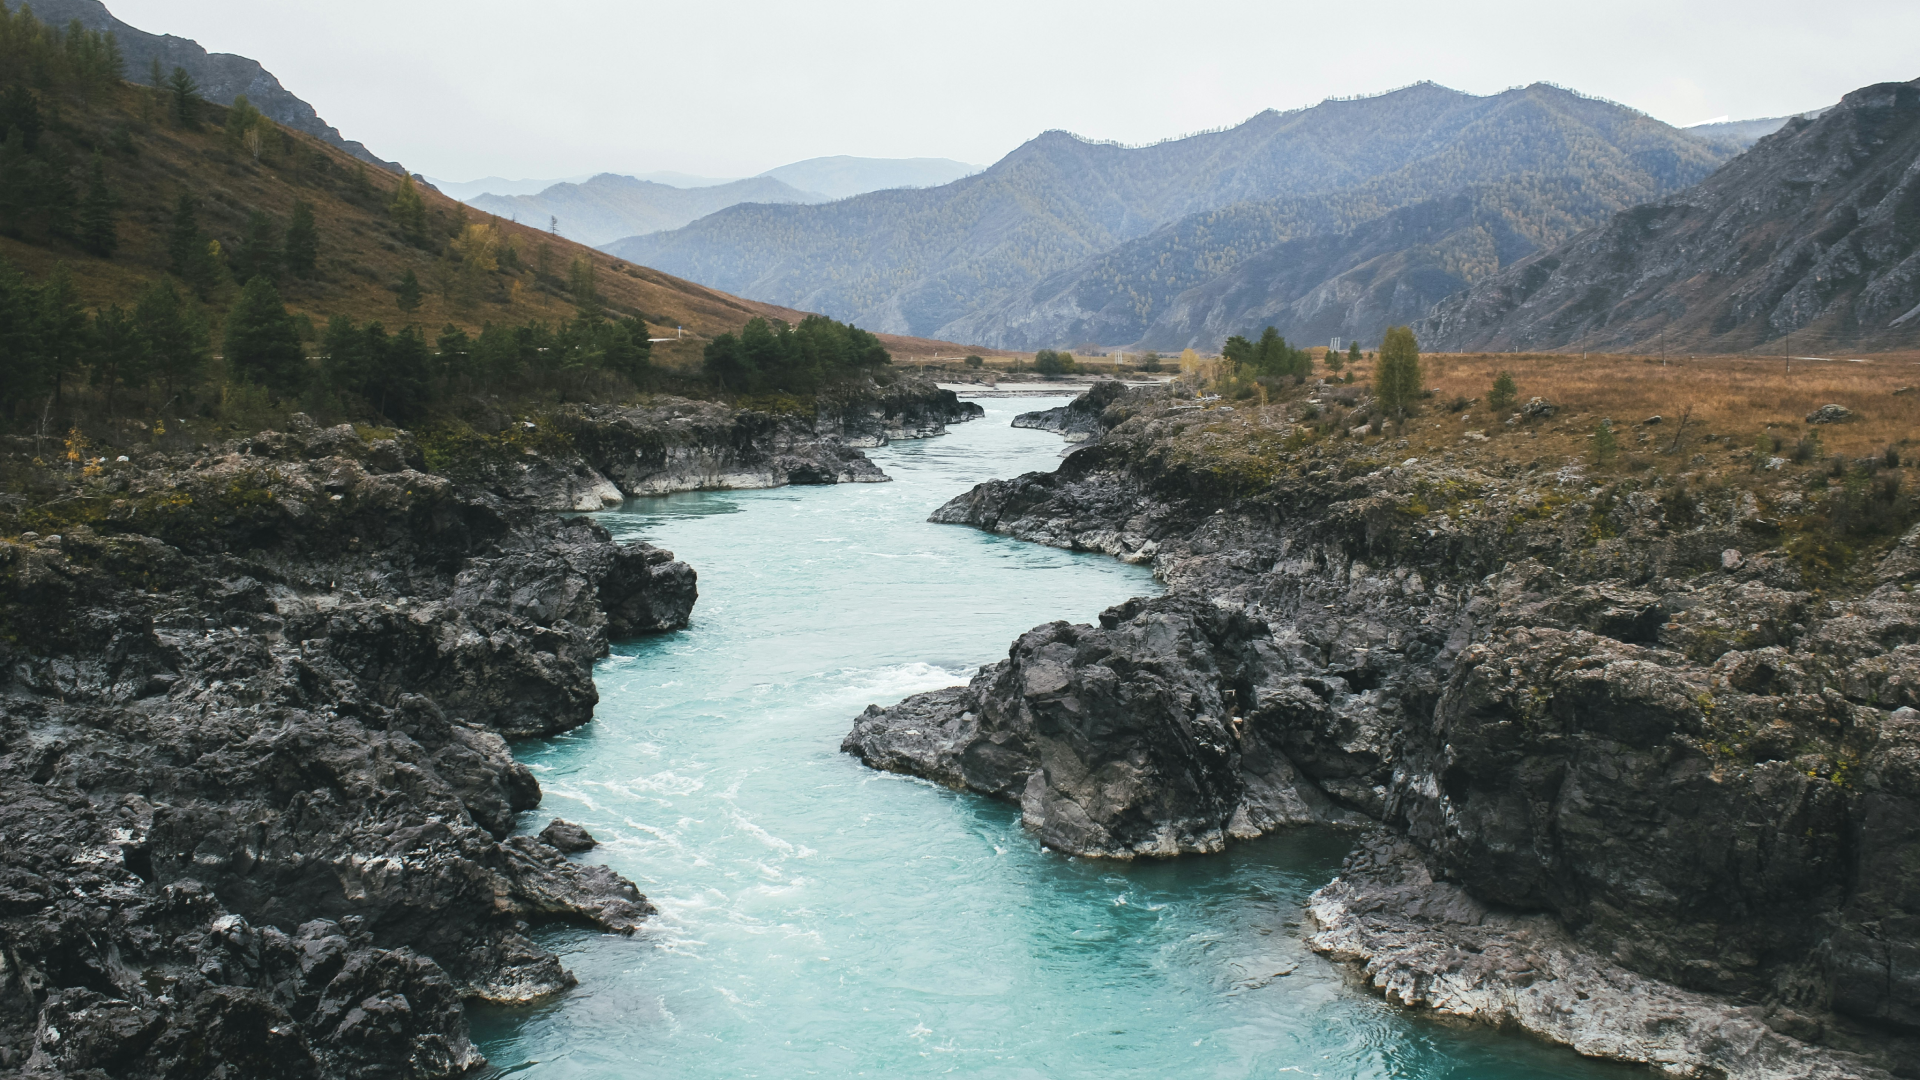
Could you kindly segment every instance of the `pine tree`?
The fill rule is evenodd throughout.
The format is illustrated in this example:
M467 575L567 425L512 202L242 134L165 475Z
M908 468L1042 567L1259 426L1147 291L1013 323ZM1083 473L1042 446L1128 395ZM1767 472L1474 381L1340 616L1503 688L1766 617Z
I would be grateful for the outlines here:
M1618 442L1610 422L1603 419L1596 428L1594 435L1593 452L1596 464L1605 465L1613 459L1618 450Z
M172 96L172 110L175 122L180 127L191 130L198 128L200 107L203 102L198 85L184 67L176 66L168 80L167 87Z
M81 244L88 252L102 258L110 258L118 247L119 240L113 211L117 201L107 187L101 155L97 150L92 157L88 188L79 209L79 230Z
M423 296L422 286L414 270L409 267L394 287L397 303L401 311L411 313L420 307Z
M155 53L150 60L148 84L156 90L163 90L167 88L166 77L159 55Z
M426 215L424 203L411 176L404 176L389 206L389 211L396 226L408 243L418 247L426 244Z
M197 202L192 196L184 194L177 200L168 235L167 248L172 272L203 296L217 283L221 267L212 254L209 240L200 230L197 219Z
M317 268L318 242L313 204L305 200L296 200L293 205L284 243L283 262L288 272L299 278L314 278Z
M371 369L367 336L357 329L352 321L344 316L336 315L330 319L321 341L323 378L328 389L337 394L361 394Z
M1349 348L1347 352L1347 362L1357 364L1361 359L1361 350L1357 339L1349 343ZM1331 370L1340 370L1336 367Z
M604 316L602 301L597 289L594 262L589 258L580 255L574 259L570 267L569 281L571 293L579 318L589 321L597 321Z
M298 393L305 383L306 370L305 357L295 326L272 282L264 277L254 277L246 283L227 318L223 350L235 376L263 385L275 396L284 399Z
M90 372L93 383L105 389L106 404L110 416L113 411L113 397L116 389L138 389L146 385L146 349L136 321L117 306L111 306L96 314L91 327L90 356Z
M1517 388L1511 373L1507 371L1500 371L1494 381L1486 399L1488 407L1496 414L1512 408L1517 400Z
M257 210L250 213L246 231L231 258L231 269L236 280L247 281L260 276L276 281L280 271L280 250L275 223L266 213Z
M1423 392L1423 378L1416 340L1410 326L1389 328L1383 340L1375 370L1375 395L1381 409L1402 420Z
M52 388L57 403L62 395L66 377L78 370L88 346L88 321L86 311L64 265L57 265L39 289L37 310L34 314L34 335L37 347L29 362L37 368L35 379L41 389Z
M204 321L186 303L169 282L160 279L148 287L136 305L132 316L145 350L143 365L151 378L160 380L167 399L162 408L199 378L210 358L209 335Z

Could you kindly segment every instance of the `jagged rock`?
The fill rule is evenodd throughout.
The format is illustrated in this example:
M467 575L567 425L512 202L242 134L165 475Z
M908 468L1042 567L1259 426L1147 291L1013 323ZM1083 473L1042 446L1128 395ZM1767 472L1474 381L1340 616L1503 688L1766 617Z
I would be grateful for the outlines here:
M539 786L504 738L564 730L589 720L596 697L590 672L609 635L684 626L695 595L692 570L656 548L617 544L592 520L558 518L424 471L407 435L367 442L349 429L296 422L289 427L181 458L146 453L75 489L66 507L90 520L48 537L0 543L0 934L9 944L0 984L0 1068L142 1076L456 1077L483 1063L467 1038L463 998L527 1002L573 984L557 958L522 935L529 923L556 919L628 934L651 909L630 882L511 831L516 815L539 804Z
M538 838L543 842L564 853L571 854L592 849L599 843L583 827L556 817L541 831Z
M1805 421L1810 424L1829 424L1843 422L1851 418L1854 412L1836 403L1829 403L1807 414Z
M1551 418L1557 410L1552 403L1541 397L1533 397L1519 407L1518 415L1524 420L1534 420Z
M1094 384L1088 391L1067 404L1050 409L1018 414L1010 426L1051 431L1062 435L1072 444L1099 437L1107 428L1101 417L1107 407L1124 396L1127 388L1117 381L1103 381Z
M1020 800L1026 825L1059 850L1112 857L1208 850L1277 825L1341 814L1378 821L1400 838L1384 857L1453 890L1435 903L1478 905L1471 953L1501 964L1554 937L1525 999L1492 967L1445 967L1453 929L1410 921L1374 952L1396 999L1524 1027L1587 1049L1709 1076L1845 1076L1844 1054L1861 1054L1862 1076L1920 1059L1920 641L1920 527L1881 557L1857 595L1816 594L1784 551L1749 549L1772 530L1749 495L1635 489L1607 499L1577 474L1477 471L1474 461L1381 463L1365 443L1327 440L1278 459L1263 489L1218 483L1204 447L1235 444L1212 424L1185 442L1186 416L1167 401L1136 393L1108 407L1109 431L1052 472L981 484L931 517L1061 547L1151 561L1168 594L1111 608L1098 627L1037 627L969 684L863 713L843 747L873 765ZM1606 1037L1606 1017L1670 1028ZM1587 1021L1553 1017L1581 992ZM1280 793L1257 815L1258 775ZM1801 1060L1837 1062L1824 1072L1794 1072Z

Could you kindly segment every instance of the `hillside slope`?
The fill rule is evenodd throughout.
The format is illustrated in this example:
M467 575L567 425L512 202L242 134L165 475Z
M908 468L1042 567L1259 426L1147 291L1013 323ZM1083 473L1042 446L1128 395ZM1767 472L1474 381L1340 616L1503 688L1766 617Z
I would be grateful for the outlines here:
M1418 328L1423 344L1440 350L1620 348L1663 335L1671 349L1733 351L1760 348L1793 332L1796 349L1910 347L1920 340L1920 80L1863 87L1815 120L1794 119L1693 190L1616 214L1610 221L1448 298Z
M38 0L30 5L37 18L60 27L75 19L89 29L113 32L126 58L129 77L144 82L152 60L157 59L167 73L177 66L185 68L209 100L226 106L243 93L255 107L280 124L317 137L366 162L393 171L401 171L400 164L379 159L360 142L348 139L318 115L314 107L284 88L276 77L255 60L229 53L210 53L195 41L170 35L156 35L136 28L115 17L100 0Z
M818 207L735 207L672 232L607 245L615 253L741 294L811 308L883 329L1007 347L1134 340L1181 291L1210 280L1271 245L1296 236L1350 229L1399 207L1476 184L1525 177L1531 193L1510 208L1516 223L1529 220L1541 239L1570 233L1611 210L1699 180L1731 153L1620 107L1542 85L1482 98L1423 83L1367 100L1331 101L1291 113L1265 112L1232 129L1131 149L1050 131L1019 148L984 172L932 190L877 192ZM1555 213L1538 223L1534 200L1567 201L1588 218ZM1122 248L1164 226L1174 230L1147 246Z
M828 201L829 195L797 188L778 179L760 177L704 187L682 188L604 172L582 183L558 183L531 195L481 194L464 200L471 206L488 213L545 228L553 218L555 234L595 247L625 237L678 228L709 214L739 203L815 203Z
M61 266L88 306L115 304L130 309L147 283L171 271L168 239L181 196L197 199L197 227L232 260L246 249L252 214L264 214L276 238L284 233L296 200L313 206L319 253L314 276L280 275L279 287L289 309L320 327L335 315L397 327L411 322L434 332L449 323L466 329L568 319L576 312L568 274L576 259L593 266L595 287L611 314L643 316L664 337L684 326L688 338L655 346L656 360L692 362L705 338L738 330L756 316L797 322L805 313L733 297L611 256L531 227L487 217L422 187L426 235L412 243L389 210L402 178L362 164L346 151L307 134L280 128L257 159L223 130L229 110L209 105L197 130L169 123L162 96L142 85L124 83L93 102L55 94L60 120L43 135L37 157L69 171L69 183L84 187L89 148L99 146L104 186L114 201L118 248L107 258L88 253L71 237L22 221L0 230L0 260L40 280ZM491 226L485 257L495 265L473 276L471 289L456 288L464 264L451 241L467 225ZM398 303L394 285L410 270L425 289L418 308L408 313ZM216 322L239 288L229 279L207 292L201 303Z

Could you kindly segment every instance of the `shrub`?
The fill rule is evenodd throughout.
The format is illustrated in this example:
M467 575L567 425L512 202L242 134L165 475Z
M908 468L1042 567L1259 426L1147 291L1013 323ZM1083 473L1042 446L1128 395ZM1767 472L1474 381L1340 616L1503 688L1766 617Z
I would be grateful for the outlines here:
M1516 384L1510 372L1502 371L1497 375L1487 396L1487 403L1490 409L1497 413L1511 409L1517 401L1518 393Z
M1075 369L1072 354L1043 348L1035 356L1033 370L1044 375L1057 375L1069 373Z
M965 365L970 368L980 368L984 366L984 361L982 357L978 355L968 355L964 361Z

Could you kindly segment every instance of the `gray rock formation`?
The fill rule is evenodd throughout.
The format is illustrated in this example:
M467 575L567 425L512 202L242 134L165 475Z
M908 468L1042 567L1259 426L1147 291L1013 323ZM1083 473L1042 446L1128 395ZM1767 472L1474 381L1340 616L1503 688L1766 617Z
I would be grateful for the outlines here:
M483 1064L467 1037L462 1001L527 1002L571 986L574 977L525 934L530 925L558 920L628 934L651 909L631 883L530 837L510 836L516 816L541 800L534 776L511 757L505 738L558 732L588 721L596 698L590 670L610 635L686 625L694 572L657 549L616 546L595 522L542 515L421 470L406 436L367 443L350 428L307 427L176 457L152 452L71 475L39 512L61 529L0 541L0 845L0 1070L34 1075L450 1077Z
M1920 527L1908 533L1849 591L1816 592L1792 557L1766 542L1781 526L1739 485L1715 490L1590 484L1579 470L1519 472L1468 442L1447 460L1388 465L1373 442L1310 439L1250 477L1233 450L1279 421L1202 417L1136 392L1104 410L1112 429L1053 472L982 484L933 516L1057 546L1152 562L1169 594L1109 609L1098 626L1037 627L969 684L862 714L844 746L870 764L1020 801L1024 822L1060 851L1117 857L1212 851L1234 838L1303 821L1378 821L1394 838L1316 898L1326 952L1369 964L1367 978L1402 1001L1525 1028L1594 1053L1704 1076L1912 1075L1920 1050L1920 620Z
M568 489L578 508L597 498L615 503L623 495L656 495L680 491L767 488L789 485L887 481L888 477L861 452L897 440L944 435L947 425L983 416L982 408L922 379L902 378L886 385L864 384L818 398L811 412L770 412L712 402L663 397L632 407L584 406L560 418L590 476ZM522 471L511 484L559 490ZM528 462L526 468L552 467Z
M1012 427L1045 430L1060 434L1070 443L1078 443L1097 438L1107 428L1101 416L1107 407L1126 393L1124 384L1114 381L1095 383L1088 391L1065 405L1017 415L1011 423Z

